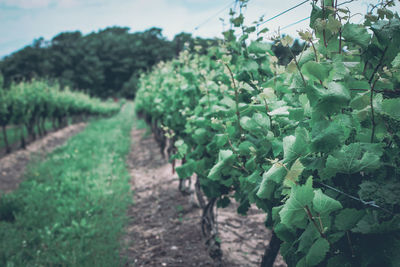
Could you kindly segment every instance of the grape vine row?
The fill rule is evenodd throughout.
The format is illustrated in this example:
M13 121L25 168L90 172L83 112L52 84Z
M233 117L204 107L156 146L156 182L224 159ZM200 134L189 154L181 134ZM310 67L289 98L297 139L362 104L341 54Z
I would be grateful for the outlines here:
M224 41L217 47L210 49L208 55L182 53L178 59L162 63L141 78L141 85L136 98L136 109L152 126L161 144L172 143L171 159L183 159L184 164L175 169L182 181L195 174L201 189L208 199L206 209L209 214L212 206L227 207L233 199L240 203L238 213L245 215L251 205L255 205L266 213L265 226L273 230L273 246L278 247L263 258L263 266L270 266L279 249L289 266L398 266L400 262L400 129L400 16L392 10L395 1L383 1L368 14L362 24L351 23L352 12L343 5L338 8L337 1L312 2L310 30L298 33L307 44L306 48L286 66L279 66L269 43L263 41L261 33L256 41L250 41L248 36L257 31L256 26L245 26L243 14L232 14L231 22L241 33L238 37L233 29L224 32ZM293 41L288 35L278 41L284 46L289 46ZM242 6L248 1L240 1Z

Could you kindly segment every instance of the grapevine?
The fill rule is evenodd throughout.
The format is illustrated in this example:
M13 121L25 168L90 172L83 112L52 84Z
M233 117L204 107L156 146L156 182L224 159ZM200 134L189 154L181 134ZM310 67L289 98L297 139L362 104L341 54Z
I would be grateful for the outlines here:
M273 241L263 260L264 266L270 266L277 253L276 243L288 266L399 266L400 236L400 134L400 16L390 9L395 6L394 1L384 1L365 16L363 24L352 24L350 11L342 6L338 7L337 1L313 1L312 6L310 31L300 32L300 36L307 44L306 49L286 66L279 66L270 45L260 38L252 42L249 37L257 28L244 26L242 14L232 16L232 22L243 33L236 37L234 29L223 32L225 39L219 46L209 49L208 55L182 53L178 59L158 64L151 73L142 76L136 100L136 110L150 122L159 137L165 141L168 132L176 151L171 159L185 159L184 164L176 169L181 180L196 174L202 191L208 199L207 214L215 203L219 208L227 207L232 200L240 203L238 213L245 215L252 204L266 213L265 225L273 231ZM294 41L288 36L279 39L282 46L288 46Z

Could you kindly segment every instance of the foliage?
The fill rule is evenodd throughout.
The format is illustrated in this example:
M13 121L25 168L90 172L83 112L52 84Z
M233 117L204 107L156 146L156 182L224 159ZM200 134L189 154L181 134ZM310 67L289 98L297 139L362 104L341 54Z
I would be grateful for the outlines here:
M253 203L267 214L266 223L283 242L280 250L289 266L379 266L399 266L398 252L400 248L400 200L399 196L400 162L400 125L398 109L400 102L399 56L400 50L400 17L390 9L394 1L383 2L375 8L377 14L366 14L364 25L349 23L350 14L348 9L335 7L335 1L326 1L322 6L313 2L310 26L314 31L300 32L300 36L307 44L307 48L285 67L277 64L278 60L270 45L260 39L248 42L248 36L256 27L244 27L241 15L231 20L242 29L243 35L236 37L233 30L224 32L225 42L209 50L209 55L182 53L179 59L160 64L149 74L143 76L136 100L137 111L172 137L177 150L175 158L185 158L185 163L178 173L182 179L194 173L199 177L203 192L210 198L217 198L225 203L228 198L241 203L237 211L244 215ZM279 40L282 46L289 47L294 40L287 36Z
M2 128L3 139L8 152L10 151L6 127L8 125L14 125L20 128L22 145L24 148L24 131L26 131L30 137L35 138L37 132L42 136L48 128L45 122L52 121L54 128L58 121L58 127L64 126L67 122L68 118L86 118L93 115L101 115L103 116L115 114L120 108L120 104L109 102L103 102L99 99L95 98L91 98L86 94L78 92L73 92L67 89L61 91L57 84L53 85L45 81L34 81L27 83L12 84L9 90L4 90L0 88L0 125ZM11 137L15 139L15 135Z
M42 38L35 40L32 45L26 47L4 58L0 64L0 68L5 78L4 85L8 88L12 82L29 81L35 78L50 79L56 79L63 87L68 86L73 89L85 90L89 95L104 98L112 96L118 96L134 98L137 84L140 73L148 70L157 62L171 59L185 48L185 43L189 45L188 49L194 50L198 45L201 51L205 51L211 41L206 39L194 38L189 34L183 33L177 35L172 41L168 41L162 34L162 30L158 28L152 28L143 32L130 33L127 27L112 27L85 35L82 35L79 31L73 32L64 32L57 35L49 42Z
M129 191L129 175L126 169L124 158L129 153L130 141L129 133L134 119L134 112L133 105L129 102L116 117L108 119L103 119L93 122L81 133L70 139L67 144L49 155L46 161L31 166L18 190L0 197L0 266L120 266L120 238L126 218L126 209L131 200L131 195Z

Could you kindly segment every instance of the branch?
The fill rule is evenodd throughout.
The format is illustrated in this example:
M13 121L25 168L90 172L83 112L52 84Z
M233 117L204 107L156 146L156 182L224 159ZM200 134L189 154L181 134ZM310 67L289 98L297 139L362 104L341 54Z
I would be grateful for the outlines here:
M378 64L375 68L368 82L371 84L372 81L375 75L379 69L382 64L386 53L389 47L389 45L387 45L384 50L381 58Z
M374 139L375 129L376 125L375 120L374 110L373 101L374 88L378 79L377 77L374 82L372 86L371 87L370 99L371 113L372 126L371 139L371 143L372 143Z
M325 239L327 239L326 235L321 231L324 229L320 229L320 228L314 218L308 206L305 206L305 209L309 219L311 220L309 221L312 221L314 225L320 234L321 237ZM328 241L329 243L329 240Z
M229 66L230 65L226 64L225 65L229 71L234 88L235 92L236 111L236 112L238 123L239 131L241 136L242 136L243 130L240 123L240 119L239 104L238 89L236 85L236 84L232 71Z

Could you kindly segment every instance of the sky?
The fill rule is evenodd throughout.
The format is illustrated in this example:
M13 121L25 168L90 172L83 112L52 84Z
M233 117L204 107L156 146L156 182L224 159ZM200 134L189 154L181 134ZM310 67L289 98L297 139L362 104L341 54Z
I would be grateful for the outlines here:
M0 58L5 56L32 43L33 40L42 37L48 40L61 32L78 30L85 34L112 26L126 26L130 28L131 32L142 31L152 27L158 27L163 29L163 33L168 39L172 39L174 35L183 31L191 33L195 36L208 37L221 37L221 32L229 28L229 9L235 7L235 1L231 0L0 0ZM245 11L246 23L251 23L257 20L263 15L266 20L304 1L302 0L250 0ZM284 27L310 16L311 7L310 3L305 3L297 8L262 25L260 29L266 26L271 34ZM350 6L354 13L366 13L369 4L376 4L380 0L355 0ZM280 33L297 36L297 30L308 28L309 19L285 29ZM363 18L355 15L354 19L359 21ZM396 5L396 9L400 14L400 4ZM347 0L339 0L340 3Z

